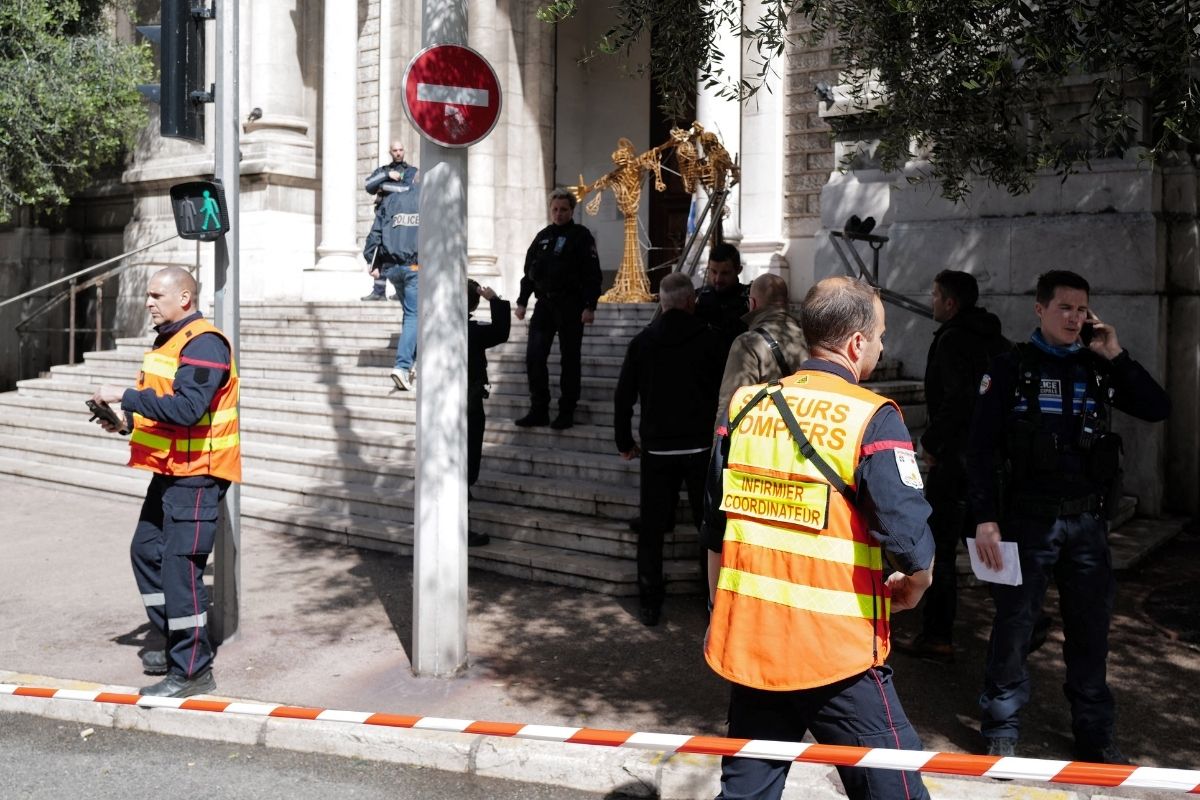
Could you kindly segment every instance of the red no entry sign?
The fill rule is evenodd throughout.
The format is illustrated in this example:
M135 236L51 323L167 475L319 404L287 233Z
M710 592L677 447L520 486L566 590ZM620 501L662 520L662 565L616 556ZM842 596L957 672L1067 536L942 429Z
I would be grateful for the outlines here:
M403 78L403 104L408 117L421 134L437 144L448 147L466 147L476 143L488 135L498 121L501 105L501 92L496 74L489 63L477 52L466 46L454 44L432 45L418 53L409 64Z

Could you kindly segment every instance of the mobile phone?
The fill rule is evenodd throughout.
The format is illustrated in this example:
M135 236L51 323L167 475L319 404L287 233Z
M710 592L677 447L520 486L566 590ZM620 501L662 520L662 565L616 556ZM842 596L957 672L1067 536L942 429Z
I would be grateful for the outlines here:
M1080 332L1080 341L1086 346L1091 342L1094 336L1095 330L1093 321L1089 320L1083 323Z
M109 423L119 429L124 428L124 423L112 408L106 404L99 404L89 398L85 402L92 415L89 421L99 419Z

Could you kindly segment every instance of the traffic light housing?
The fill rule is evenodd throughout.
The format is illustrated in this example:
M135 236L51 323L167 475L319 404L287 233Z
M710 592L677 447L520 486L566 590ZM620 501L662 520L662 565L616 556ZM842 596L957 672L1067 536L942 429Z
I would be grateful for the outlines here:
M138 86L142 93L160 105L160 132L162 136L187 139L202 143L204 139L204 104L213 100L213 92L205 85L204 54L204 22L215 15L208 5L192 6L193 0L161 0L160 26L138 26L138 30L148 39L158 44L160 49L160 84Z
M202 241L214 241L225 235L230 229L226 200L222 184L217 181L193 181L172 186L169 193L177 231L181 238Z

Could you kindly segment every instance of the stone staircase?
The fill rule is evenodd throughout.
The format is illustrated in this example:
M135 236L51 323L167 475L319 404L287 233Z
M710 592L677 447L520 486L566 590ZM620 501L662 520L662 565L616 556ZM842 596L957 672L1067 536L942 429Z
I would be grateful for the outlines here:
M401 314L397 303L269 303L243 303L239 360L245 484L242 493L243 526L408 554L412 544L415 394L394 390L389 376ZM584 340L583 392L574 429L518 429L511 420L528 410L524 362L527 324L514 321L510 342L489 351L490 397L481 475L470 508L471 528L491 535L491 545L469 550L471 567L617 595L636 595L636 538L626 523L638 513L638 465L620 460L612 438L612 396L627 342L654 314L651 305L602 305ZM127 440L103 434L89 419L83 402L100 382L131 383L150 338L118 339L116 350L86 353L82 364L55 366L47 377L21 381L16 391L0 395L0 473L8 479L57 482L84 490L141 498L147 475L125 467ZM697 542L682 500L677 528L666 536L665 561L670 592L698 591ZM923 427L925 415L921 383L898 379L896 365L886 365L871 386L901 403L911 429ZM557 349L551 359L552 393L557 393Z

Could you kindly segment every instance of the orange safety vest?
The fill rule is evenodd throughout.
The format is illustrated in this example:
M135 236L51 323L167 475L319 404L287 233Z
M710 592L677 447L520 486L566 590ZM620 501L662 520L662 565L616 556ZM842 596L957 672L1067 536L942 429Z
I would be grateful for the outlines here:
M882 549L868 532L862 515L802 454L770 397L766 397L729 432L729 454L724 472L721 507L727 519L713 613L705 646L705 659L718 674L738 684L765 690L798 690L828 685L883 663L890 649L890 592L884 584ZM799 371L776 386L818 454L852 489L866 427L879 408L893 402L827 372ZM761 389L762 385L739 388L731 403L731 418Z
M131 449L129 466L175 477L206 475L235 482L241 482L241 463L238 413L239 381L231 346L228 380L215 394L206 413L194 425L186 426L152 420L135 413L130 442ZM173 384L184 346L197 336L206 333L217 334L229 344L228 337L204 319L198 319L179 330L159 347L145 353L137 385L139 391L150 388L160 397L173 395Z

